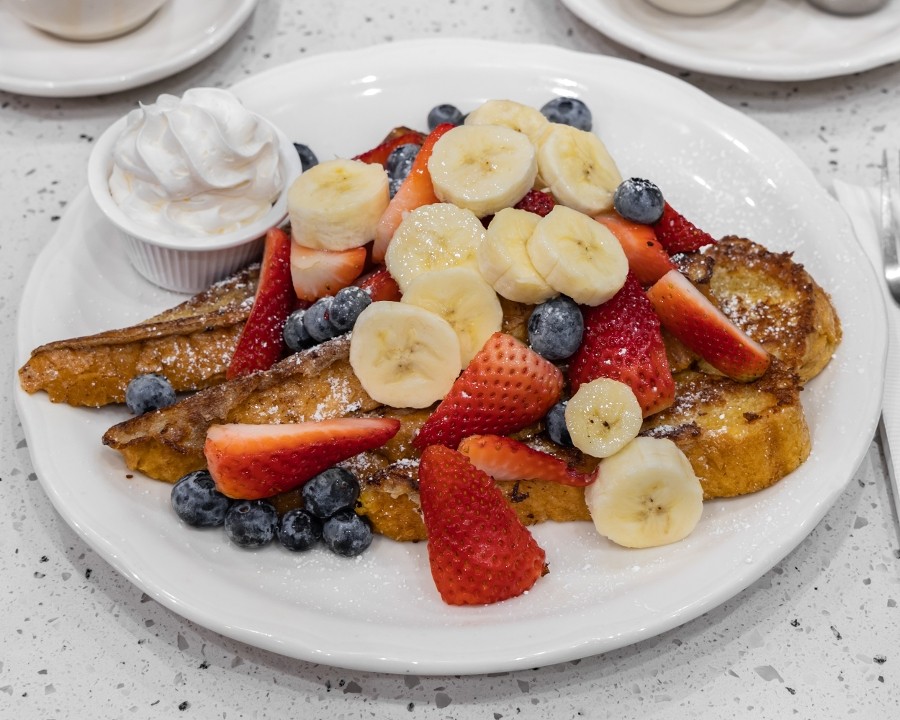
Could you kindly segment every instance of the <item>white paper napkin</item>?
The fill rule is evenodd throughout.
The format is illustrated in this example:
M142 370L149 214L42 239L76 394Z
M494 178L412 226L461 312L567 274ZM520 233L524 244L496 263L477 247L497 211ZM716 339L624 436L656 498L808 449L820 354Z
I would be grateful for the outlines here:
M893 490L895 507L900 513L900 488L897 481L900 476L900 407L900 307L894 301L887 288L886 282L880 282L887 308L889 336L888 341L888 356L883 397L882 420L879 426ZM857 238L881 278L883 265L879 239L880 215L880 193L878 188L866 188L852 185L836 180L833 184L835 196L849 217Z

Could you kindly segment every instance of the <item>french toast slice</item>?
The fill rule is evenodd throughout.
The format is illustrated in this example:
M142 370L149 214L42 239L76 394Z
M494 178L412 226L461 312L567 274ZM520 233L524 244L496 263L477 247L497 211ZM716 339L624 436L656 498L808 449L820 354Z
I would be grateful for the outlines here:
M30 393L46 391L51 401L93 407L124 402L126 385L135 376L151 372L163 374L178 392L199 390L222 382L242 328L250 312L259 274L259 265L252 265L176 306L131 327L102 332L98 334L53 342L36 348L18 372L22 388Z
M771 485L799 466L810 453L810 436L799 397L803 382L824 367L840 339L840 323L828 296L790 255L771 253L750 240L724 238L721 245L681 259L688 274L741 327L772 350L775 359L765 376L751 383L739 383L703 369L697 359L684 354L676 371L676 404L646 421L642 433L671 438L687 455L701 481L706 499L750 493ZM344 336L284 359L272 369L204 390L170 407L120 423L105 432L103 443L121 452L128 467L168 482L204 465L203 446L209 425L226 422L272 423L373 415L400 417L403 429L383 448L357 456L346 463L359 476L363 488L356 512L368 516L377 532L401 541L425 538L417 499L417 454L410 441L431 410L406 411L377 405L363 390L349 365L349 338ZM582 490L535 479L501 484L508 499L525 523L588 519ZM598 462L549 442L538 427L522 434L522 439L565 459L588 467ZM529 314L526 307L505 303L505 330L521 337ZM275 499L282 510L300 502L296 494ZM766 307L779 311L766 316ZM764 321L770 316L777 329Z
M794 261L791 252L775 253L750 240L734 236L727 236L700 252L679 256L679 267L730 319L797 374L801 383L811 380L826 366L842 337L840 321L826 293L813 279L802 265ZM704 372L716 372L708 366L702 365Z

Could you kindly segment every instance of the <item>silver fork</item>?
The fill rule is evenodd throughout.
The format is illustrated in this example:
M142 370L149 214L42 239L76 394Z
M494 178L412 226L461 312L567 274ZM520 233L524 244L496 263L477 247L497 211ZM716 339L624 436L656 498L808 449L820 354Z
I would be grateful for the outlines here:
M887 151L883 151L881 172L881 196L880 200L881 212L881 227L880 236L884 266L884 276L891 294L895 302L900 304L900 261L898 261L898 221L894 211L893 200L892 182Z

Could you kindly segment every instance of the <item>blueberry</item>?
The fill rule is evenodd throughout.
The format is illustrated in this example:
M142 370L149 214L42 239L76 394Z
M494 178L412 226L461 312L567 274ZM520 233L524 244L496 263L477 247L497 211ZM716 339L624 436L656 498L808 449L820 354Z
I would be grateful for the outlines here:
M572 355L581 344L584 327L582 314L577 304L569 297L560 295L537 306L533 311L528 322L528 335L531 348L541 356L552 361L562 360Z
M314 342L318 343L323 342L338 335L329 320L329 308L334 298L328 296L319 299L308 308L304 314L303 319L303 325Z
M428 113L427 120L429 131L433 130L439 125L445 123L450 123L454 125L460 125L464 120L464 115L457 107L451 104L441 104L432 108Z
M176 400L176 393L169 381L161 375L154 373L134 377L127 386L125 394L126 405L133 414L140 415L150 411L154 411L172 405Z
M233 503L225 516L224 526L226 534L232 542L241 547L248 548L258 548L264 546L274 539L278 522L277 512L272 504L261 500L244 500Z
M405 143L393 149L389 155L386 162L386 168L389 180L390 197L394 196L402 183L408 175L412 167L414 161L420 149L419 145L412 143Z
M360 314L372 301L371 296L359 287L350 286L340 290L336 293L328 311L328 318L335 331L340 334L351 330Z
M592 113L586 104L577 98L557 97L546 103L541 109L541 113L552 122L569 125L581 130L588 131L592 130Z
M314 546L322 538L322 521L301 508L296 508L285 513L278 524L277 536L281 544L290 551L305 551Z
M560 401L552 407L545 417L545 424L547 433L551 440L559 445L566 447L572 447L574 446L569 432L565 422L565 409L568 401Z
M216 489L215 484L208 471L200 470L189 473L176 482L171 491L171 504L177 515L187 524L196 527L211 527L220 526L224 523L225 515L231 504L231 500Z
M636 223L649 224L656 223L663 214L665 202L661 191L653 182L640 178L630 178L620 183L615 192L613 199L615 210L623 217Z
M286 345L291 352L296 352L310 347L316 344L310 335L304 324L304 316L306 311L303 309L298 309L288 316L285 322L283 330L283 337Z
M318 164L318 160L315 154L307 145L300 143L293 143L301 162L301 171L304 172Z
M371 529L367 522L352 510L348 509L340 511L324 522L323 529L323 539L326 546L336 554L348 557L353 557L360 554L370 546L373 537Z
M320 518L328 518L340 510L352 508L355 504L360 492L359 482L352 473L343 468L335 466L324 471L306 482L301 491L305 507L308 512Z

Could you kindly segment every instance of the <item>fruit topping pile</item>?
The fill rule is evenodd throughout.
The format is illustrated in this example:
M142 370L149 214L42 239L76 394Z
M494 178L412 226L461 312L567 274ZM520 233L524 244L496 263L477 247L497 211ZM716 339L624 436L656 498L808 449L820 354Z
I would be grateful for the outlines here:
M310 147L297 145L306 169L289 191L290 228L272 230L267 237L258 294L228 372L230 378L268 368L282 357L350 332L349 364L367 394L385 407L431 409L412 442L432 576L442 599L451 604L487 604L522 594L549 570L546 555L509 506L493 480L537 479L583 488L597 532L624 547L646 547L679 541L694 529L702 511L702 488L683 452L669 440L637 436L645 418L672 405L676 389L662 336L663 328L722 373L743 382L764 374L770 358L681 274L671 256L697 250L716 241L678 213L652 181L623 177L593 126L591 111L576 98L555 98L539 110L508 100L490 100L465 115L453 105L439 105L427 115L428 133L398 127L374 148L353 157L318 161ZM371 529L353 511L360 485L339 463L388 442L400 429L399 419L354 417L283 425L216 425L208 431L205 453L209 469L183 478L172 491L172 505L188 525L223 525L236 545L255 548L276 538L290 550L306 550L321 539L338 554L356 555L371 543ZM598 459L597 471L583 473L552 453L522 443L515 433L542 426L553 443ZM527 307L527 345L504 330L505 308L511 303ZM269 498L299 488L304 506L278 517Z

